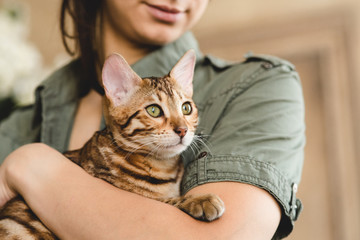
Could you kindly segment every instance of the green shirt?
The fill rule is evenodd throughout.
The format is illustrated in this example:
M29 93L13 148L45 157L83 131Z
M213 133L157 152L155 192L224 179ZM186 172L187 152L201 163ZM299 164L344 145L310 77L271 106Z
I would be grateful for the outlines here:
M141 77L150 76L162 76L168 73L181 56L190 48L196 49L197 61L194 78L194 99L199 111L200 123L198 130L206 144L195 153L188 151L183 154L186 169L182 184L182 192L185 193L196 186L210 182L231 181L248 183L266 190L278 201L283 210L282 219L275 239L289 235L301 209L301 203L295 196L300 179L303 163L303 151L305 140L304 107L301 84L292 64L288 62L274 57L261 55L247 56L246 61L239 63L229 63L211 56L204 56L200 51L196 41L191 33L186 33L180 39L153 52L131 66ZM33 142L42 142L62 152L67 150L75 114L79 101L77 88L81 72L80 62L76 60L57 71L41 84L36 91L36 101L34 105L16 111L0 124L0 163L11 152L22 145Z

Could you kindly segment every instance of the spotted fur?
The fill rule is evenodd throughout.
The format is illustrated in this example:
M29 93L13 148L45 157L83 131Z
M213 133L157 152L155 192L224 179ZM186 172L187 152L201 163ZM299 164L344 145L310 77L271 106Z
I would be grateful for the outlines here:
M104 130L96 132L93 136L81 149L64 153L64 155L80 166L91 175L104 180L119 188L173 205L194 217L201 220L211 221L221 216L224 210L224 205L220 198L215 195L210 194L198 196L180 196L180 184L184 171L180 155L192 142L198 122L197 108L192 100L192 73L195 62L195 55L191 50L179 61L168 75L163 77L153 77L141 79L134 73L122 57L118 55L111 56L105 63L103 71L103 82L106 95L105 102L105 117L107 126ZM21 198L17 197L9 202L0 210L0 239L58 239L40 221ZM161 114L155 118L147 110L147 106L155 106L161 109ZM192 108L191 114L184 114L182 108L185 103Z

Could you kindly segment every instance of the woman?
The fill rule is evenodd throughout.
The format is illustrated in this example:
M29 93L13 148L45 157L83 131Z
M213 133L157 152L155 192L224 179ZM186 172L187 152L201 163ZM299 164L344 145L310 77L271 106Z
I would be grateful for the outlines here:
M62 239L272 239L277 239L288 235L292 230L293 221L297 218L301 204L294 194L301 175L304 140L303 103L300 83L292 64L273 57L249 56L246 62L239 64L230 64L214 57L202 55L193 36L187 31L198 21L208 4L208 0L138 0L126 1L106 0L102 1L72 0L63 0L62 13L62 31L65 47L71 37L66 30L64 14L68 12L75 24L75 40L80 58L56 72L37 89L37 100L34 106L17 111L0 125L0 160L5 159L0 169L0 205L20 193L30 206L46 225ZM178 59L190 48L195 49L198 57L194 83L194 100L198 106L201 122L198 130L207 137L209 149L201 150L197 158L185 156L186 171L181 189L184 194L217 193L225 202L226 212L219 220L209 223L197 221L171 206L121 190L91 176L62 156L60 152L81 147L92 134L105 125L102 121L101 92L98 78L104 58L114 52L120 52L140 76L161 76L167 73Z

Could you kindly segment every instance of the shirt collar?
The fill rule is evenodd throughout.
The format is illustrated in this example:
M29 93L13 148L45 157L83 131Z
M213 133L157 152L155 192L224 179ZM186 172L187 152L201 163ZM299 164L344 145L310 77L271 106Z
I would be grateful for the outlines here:
M141 77L159 76L158 77L166 75L183 55L190 49L194 49L195 50L198 61L204 56L199 49L197 41L191 32L186 32L183 36L173 42L163 46L152 52L135 63L131 66L137 74ZM75 100L79 98L78 93L79 82L81 71L81 64L79 59L76 59L64 67L54 73L43 82L37 89L37 95L50 99L56 96L56 101L52 101L54 105L61 105Z

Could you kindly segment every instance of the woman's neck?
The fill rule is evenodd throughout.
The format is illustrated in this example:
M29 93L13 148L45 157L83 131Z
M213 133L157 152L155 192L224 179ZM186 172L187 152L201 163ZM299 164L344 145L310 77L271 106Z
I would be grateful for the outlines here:
M103 30L101 34L102 38L103 53L103 61L110 55L115 52L121 54L126 60L129 64L133 64L148 54L156 48L153 46L147 46L138 44L125 37L115 30L111 23L110 23L106 17L104 17L102 23L102 30Z

